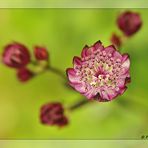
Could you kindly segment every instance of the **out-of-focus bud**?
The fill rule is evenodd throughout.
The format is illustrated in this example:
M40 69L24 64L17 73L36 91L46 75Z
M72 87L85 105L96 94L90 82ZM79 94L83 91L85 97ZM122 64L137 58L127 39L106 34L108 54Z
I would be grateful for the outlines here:
M122 43L121 37L114 33L113 33L110 39L111 43L117 47L117 48L121 47Z
M49 56L49 54L46 48L45 47L35 46L34 49L34 54L36 59L39 60L48 60Z
M28 50L23 44L17 43L11 43L13 44L9 44L5 46L4 51L2 57L3 63L8 66L14 68L21 68L27 65L30 61L30 55Z
M22 69L18 69L17 72L17 77L19 81L24 82L25 82L31 79L34 75L29 69L25 68L20 68Z
M42 124L49 125L55 125L60 127L65 126L68 124L68 120L66 116L64 114L64 109L61 103L57 103L56 102L52 103L45 104L41 107L40 114L40 120Z
M140 15L140 14L134 12L128 11L122 13L118 16L117 20L117 24L120 30L127 36L131 36L136 33L140 29L142 25L142 21Z

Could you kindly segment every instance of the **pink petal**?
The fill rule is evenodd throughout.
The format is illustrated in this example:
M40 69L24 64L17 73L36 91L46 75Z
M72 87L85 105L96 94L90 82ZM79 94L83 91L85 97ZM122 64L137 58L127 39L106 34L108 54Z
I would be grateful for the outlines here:
M75 56L73 59L73 62L74 66L81 66L82 64L81 58Z
M128 57L122 64L122 68L123 67L127 69L129 69L130 65L130 61Z
M119 92L121 94L122 94L126 91L127 87L125 85L125 87L120 89Z
M93 99L96 95L96 91L93 89L91 89L85 93L83 94L89 99Z
M85 85L84 85L81 83L70 83L71 86L76 90L81 93L85 93L86 92Z
M119 79L117 83L117 85L119 88L123 88L125 85L125 79Z
M117 51L116 50L113 54L113 55L115 59L119 59L122 60L122 55Z
M101 98L105 100L110 100L108 95L106 91L104 90L103 89L100 93Z
M114 99L118 94L116 91L112 90L106 90L108 96L110 100Z
M80 81L80 80L79 76L76 75L76 71L72 68L68 68L66 71L68 78L71 83L79 83Z
M129 69L127 68L123 68L119 71L120 77L120 78L124 78L128 76L129 74Z
M116 50L114 46L112 45L109 46L105 48L106 53L111 54L115 52Z
M83 57L83 58L87 56L88 56L87 53L88 48L89 50L89 46L85 45L81 53L81 57Z
M100 40L98 41L95 43L94 42L93 48L94 46L94 51L98 50L98 49L102 51L104 48Z
M122 63L124 63L129 57L129 55L127 54L123 54L122 57Z

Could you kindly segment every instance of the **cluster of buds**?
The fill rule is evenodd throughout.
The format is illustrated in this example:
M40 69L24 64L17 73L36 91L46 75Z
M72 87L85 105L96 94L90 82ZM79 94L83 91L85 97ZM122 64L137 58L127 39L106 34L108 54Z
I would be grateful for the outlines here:
M118 15L120 16L117 17L117 21L116 22L118 27L122 33L122 35L120 36L115 33L113 33L110 40L111 40L111 43L117 47L121 47L123 43L125 38L128 38L132 36L139 31L142 25L142 21L139 13L134 12L130 11L126 11L124 12Z
M16 69L18 78L21 82L25 82L31 79L35 74L32 70L28 68L28 65L32 63L32 62L29 50L28 49L26 46L20 43L15 42L10 44L9 44L5 46L4 51L2 56L2 60L4 64L12 68ZM39 61L44 60L48 61L48 51L43 47L35 46L34 49L34 55L36 60Z

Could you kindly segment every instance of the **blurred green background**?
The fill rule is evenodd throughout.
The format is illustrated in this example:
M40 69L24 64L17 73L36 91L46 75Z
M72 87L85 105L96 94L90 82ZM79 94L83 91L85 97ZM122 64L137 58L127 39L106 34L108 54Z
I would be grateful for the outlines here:
M63 80L59 77L49 72L45 73L30 81L24 84L20 83L16 78L16 72L12 69L0 64L0 137L2 139L141 139L141 135L148 135L148 117L147 119L148 111L148 57L148 41L147 37L148 29L148 18L148 9L129 9L140 13L143 21L143 25L140 31L127 41L122 48L122 52L129 52L131 59L131 75L132 81L129 85L128 89L123 96L119 97L112 102L104 103L95 102L85 106L69 115L70 121L70 125L64 128L50 127L40 124L39 117L39 112L41 105L48 102L55 101L59 101L63 103L67 106L74 103L82 97L79 93L70 90L63 86ZM79 56L83 46L86 44L90 45L100 39L106 47L110 44L109 40L112 32L120 33L115 23L118 14L126 9L0 9L0 32L1 36L0 43L0 52L3 53L3 47L8 43L15 41L23 43L33 52L32 45L43 45L47 47L50 53L51 64L64 72L66 68L72 66L72 60L73 56L77 55Z

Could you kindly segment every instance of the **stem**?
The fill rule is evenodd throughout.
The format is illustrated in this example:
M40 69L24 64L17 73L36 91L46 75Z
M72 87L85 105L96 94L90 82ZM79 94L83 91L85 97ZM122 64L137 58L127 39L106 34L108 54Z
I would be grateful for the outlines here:
M92 101L90 101L85 98L83 99L82 99L74 104L68 108L70 111L73 111L91 102Z
M42 69L38 74L42 73L48 71L46 70L50 71L59 76L65 80L66 80L66 76L62 70L61 72L61 70L56 68L49 65L47 61L46 65L44 65L44 66L35 61L31 61L32 65L37 66L43 67L42 68Z
M45 68L48 70L54 73L59 76L65 80L66 80L66 77L63 71L61 71L61 70L54 67L48 66L50 67Z

